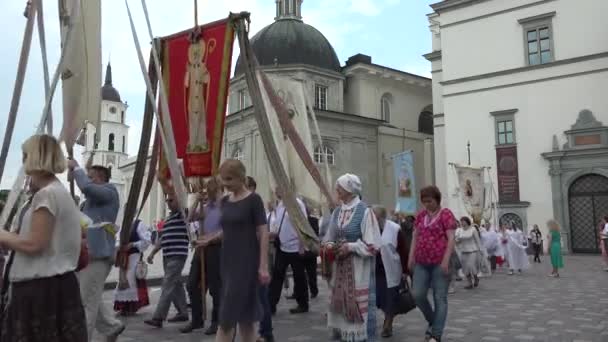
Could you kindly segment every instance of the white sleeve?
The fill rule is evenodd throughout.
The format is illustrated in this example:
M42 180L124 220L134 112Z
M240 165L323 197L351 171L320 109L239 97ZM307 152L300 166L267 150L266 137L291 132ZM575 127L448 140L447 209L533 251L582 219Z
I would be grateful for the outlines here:
M142 253L148 248L151 243L151 233L149 227L144 224L144 223L140 221L137 227L137 232L140 239L140 241L134 243L134 246Z

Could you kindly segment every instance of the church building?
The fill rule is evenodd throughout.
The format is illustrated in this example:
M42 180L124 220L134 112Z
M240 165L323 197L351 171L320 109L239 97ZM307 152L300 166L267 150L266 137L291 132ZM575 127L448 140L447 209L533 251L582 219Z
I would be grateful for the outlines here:
M354 55L342 64L331 44L317 29L305 23L303 19L302 0L277 0L275 21L261 30L251 38L252 48L263 70L270 75L278 75L303 82L311 99L320 129L322 145L313 133L313 158L324 175L323 161L327 161L330 167L333 181L343 173L356 173L363 181L364 199L370 203L380 203L394 208L396 191L394 182L392 156L407 150L414 150L415 176L418 187L433 183L433 133L431 79L373 63L372 57L362 54ZM229 111L226 122L224 158L236 158L244 162L249 174L258 180L258 190L265 200L270 200L270 178L265 154L244 75L244 67L238 59L233 77L230 82Z
M562 244L566 250L576 253L598 253L598 224L608 213L608 98L608 26L604 15L608 12L608 2L604 0L573 1L569 0L445 0L432 5L433 13L428 16L434 49L425 56L432 64L436 181L445 195L444 205L455 210L457 215L465 215L459 204L458 181L448 166L452 163L475 166L489 168L493 187L497 194L495 218L499 225L512 224L526 231L536 223L544 230L548 219L556 219L562 227Z

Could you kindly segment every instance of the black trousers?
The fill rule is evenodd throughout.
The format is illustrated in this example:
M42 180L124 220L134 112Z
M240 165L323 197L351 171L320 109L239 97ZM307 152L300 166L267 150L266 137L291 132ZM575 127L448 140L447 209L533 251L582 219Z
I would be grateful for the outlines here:
M304 260L305 271L308 283L309 290L311 295L314 296L318 295L317 274L317 257L314 253L306 252L307 253L303 256Z
M539 262L540 264L541 260L540 257L542 245L540 244L532 244L534 252L534 262Z
M492 272L496 271L497 265L497 257L493 255L491 256L490 257L491 270Z
M278 250L276 253L275 261L272 273L272 277L269 294L270 304L272 312L276 312L276 307L280 299L286 275L287 267L290 265L293 273L294 287L294 296L300 308L309 309L308 299L308 286L305 271L305 258L298 253L288 253Z
M220 304L221 281L220 272L220 262L221 244L215 244L205 247L205 269L206 273L205 277L207 290L211 295L213 303L211 321L213 323L217 323ZM192 309L192 324L196 326L204 324L203 317L202 297L201 282L201 260L200 256L201 250L199 247L194 254L192 261L187 286Z

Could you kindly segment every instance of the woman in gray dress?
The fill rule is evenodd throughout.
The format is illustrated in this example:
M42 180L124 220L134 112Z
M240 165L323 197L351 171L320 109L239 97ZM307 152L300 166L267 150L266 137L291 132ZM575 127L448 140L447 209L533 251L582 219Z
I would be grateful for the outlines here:
M268 268L268 230L263 202L259 195L248 190L246 186L246 169L240 161L231 159L224 162L220 168L220 175L222 184L230 194L222 200L222 209L221 224L223 231L223 242L221 258L221 272L222 284L221 305L219 317L219 329L216 338L217 342L229 342L233 340L234 330L238 324L242 342L255 342L256 338L254 324L262 319L262 308L258 295L258 288L260 284L267 285L270 280Z

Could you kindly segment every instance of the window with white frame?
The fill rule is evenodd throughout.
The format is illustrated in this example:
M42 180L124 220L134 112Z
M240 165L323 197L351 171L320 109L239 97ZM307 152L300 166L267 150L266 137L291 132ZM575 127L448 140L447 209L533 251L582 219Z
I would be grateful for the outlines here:
M383 95L380 102L381 116L381 120L385 121L386 122L390 122L391 116L391 98L390 94L386 94L384 95Z
M554 52L552 22L552 17L555 16L555 12L553 12L519 20L524 30L524 37L526 60L527 65L537 65L549 63L554 61Z
M327 110L327 96L328 88L325 86L320 85L316 84L315 87L315 108L318 109L323 110Z
M244 89L238 91L238 110L243 110L246 106L246 93Z
M242 148L240 144L235 144L232 154L232 159L235 159L241 161L244 159L244 153Z
M329 147L324 145L325 146L319 146L315 147L314 152L314 161L317 163L324 163L326 160L329 165L334 165L335 163L335 154L333 150Z
M515 114L519 110L515 109L509 109L511 110L506 110L489 113L494 117L495 123L495 127L496 145L509 145L516 144Z

